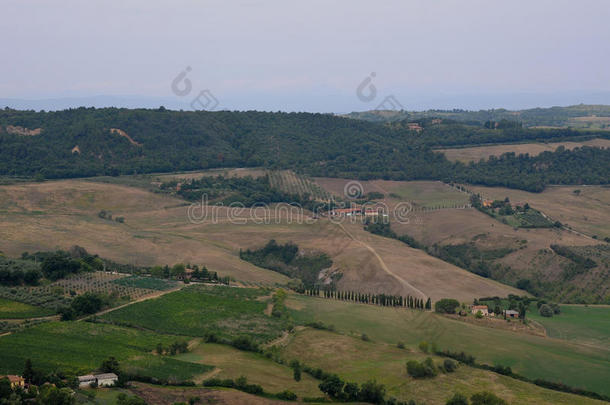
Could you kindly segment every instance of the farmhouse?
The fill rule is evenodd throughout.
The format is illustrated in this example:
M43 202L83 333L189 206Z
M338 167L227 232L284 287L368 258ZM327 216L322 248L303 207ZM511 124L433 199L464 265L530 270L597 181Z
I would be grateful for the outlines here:
M335 208L330 211L330 215L333 216L346 216L361 215L363 209L359 206L352 206L354 207L344 208Z
M11 389L22 388L26 387L25 386L25 381L23 377L16 375L7 375L0 377L0 379L4 378L8 379L10 383Z
M492 207L493 201L494 200L483 200L482 205L484 208L488 208Z
M95 384L100 387L107 386L111 386L118 382L118 376L113 373L102 373L104 374L91 375L87 375L79 376L78 379L79 383L79 387L88 387L92 385L90 384Z
M519 316L519 312L514 310L504 310L503 313L506 319L507 318L518 318Z
M106 373L102 374L99 374L94 377L96 377L98 386L110 386L115 385L116 382L118 382L118 377L116 374L112 373Z
M81 376L78 376L79 386L80 387L88 387L92 384L97 382L95 376L91 375L85 375Z
M413 130L419 132L423 130L423 128L417 123L408 123L407 125L409 130Z
M488 308L487 305L472 305L471 308L471 313L476 315L479 311L485 316L489 316Z

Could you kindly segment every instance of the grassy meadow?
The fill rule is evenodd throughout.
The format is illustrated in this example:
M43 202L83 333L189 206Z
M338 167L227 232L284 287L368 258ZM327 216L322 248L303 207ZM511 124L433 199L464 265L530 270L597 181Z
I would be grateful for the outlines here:
M268 290L225 287L211 287L199 285L192 285L182 290L165 295L159 298L134 304L106 314L101 318L107 321L127 326L131 326L153 330L157 332L190 336L203 336L207 334L216 334L217 336L231 339L237 336L247 334L260 341L266 341L277 337L284 327L283 321L264 315L271 294Z
M561 305L561 314L548 318L541 316L533 305L529 318L542 324L545 328L549 337L566 340L580 344L601 348L610 351L610 306Z
M0 319L21 319L41 317L49 316L54 314L54 311L49 309L35 306L19 302L0 298Z
M176 359L194 363L203 363L217 367L212 373L214 377L224 379L229 378L234 380L244 375L250 383L258 384L262 386L266 392L276 393L287 389L295 393L300 397L318 397L323 395L318 388L319 381L304 373L302 375L301 381L297 382L293 377L293 370L286 365L279 364L258 353L241 351L226 345L206 343L201 343L193 348L190 352L177 355ZM208 377L203 375L200 380Z
M301 359L310 366L337 373L347 381L362 383L374 379L386 386L388 395L405 401L413 399L418 403L441 405L457 391L468 396L484 390L492 391L512 404L552 405L559 404L594 404L603 402L549 390L507 377L462 365L453 373L440 372L436 377L427 379L413 379L408 376L405 365L408 360L422 361L430 356L438 367L443 362L444 358L423 353L412 346L402 349L382 341L364 341L360 338L318 330L306 329L298 332L280 352L289 359Z
M31 358L35 368L48 372L60 370L81 374L88 373L100 366L102 362L110 356L116 357L125 371L137 371L142 375L158 378L173 378L179 380L189 379L196 375L209 371L211 367L201 364L190 364L181 362L171 357L161 357L151 354L159 342L166 346L184 338L173 335L162 335L151 332L103 324L84 322L48 322L0 338L0 351L2 358L0 365L0 374L21 374L26 359Z
M436 344L438 348L454 351L463 351L476 357L479 362L495 365L509 366L516 372L533 379L540 378L588 389L608 395L610 391L607 382L610 378L610 352L600 348L581 345L557 339L517 333L509 331L468 324L431 313L381 307L293 295L286 304L293 309L292 316L300 323L320 321L328 325L333 325L340 332L355 336L365 333L374 341L394 345L400 341L414 348L421 340Z

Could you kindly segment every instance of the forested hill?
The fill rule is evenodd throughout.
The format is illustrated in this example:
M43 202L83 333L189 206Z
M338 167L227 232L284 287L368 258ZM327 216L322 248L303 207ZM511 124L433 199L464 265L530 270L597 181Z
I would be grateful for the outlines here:
M596 129L610 129L610 105L591 105L582 104L573 106L542 108L536 108L520 110L494 109L473 111L458 109L449 110L401 111L373 111L353 112L345 115L346 117L374 122L392 122L404 120L409 120L413 121L428 118L441 118L464 122L475 122L482 123L488 121L499 121L503 120L518 121L527 127L540 126L565 127Z
M0 175L57 178L177 171L220 167L257 166L272 168L289 168L320 176L401 179L434 179L513 187L536 191L542 190L546 184L600 184L610 181L610 150L594 148L584 148L568 151L546 152L536 157L508 155L468 166L458 163L451 163L432 149L439 146L538 140L561 140L592 135L572 130L532 130L513 125L491 129L481 125L468 125L447 121L433 125L422 121L423 130L417 133L401 123L387 125L344 118L326 114L243 112L181 112L162 109L146 110L80 108L56 112L19 111L8 109L0 110ZM595 136L607 136L605 131Z

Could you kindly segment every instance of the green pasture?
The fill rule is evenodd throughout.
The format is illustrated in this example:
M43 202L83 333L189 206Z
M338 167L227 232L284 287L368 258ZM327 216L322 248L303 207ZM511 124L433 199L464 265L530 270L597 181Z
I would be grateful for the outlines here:
M264 298L265 294L272 294L266 290L215 286L192 285L179 291L167 294L157 299L137 303L104 315L102 319L122 325L138 327L165 333L204 337L207 334L216 334L217 336L231 339L240 335L248 335L261 342L277 337L285 326L281 320L263 314L270 299Z
M49 309L35 306L19 302L0 298L0 319L22 319L40 317L49 316L54 314L54 311Z
M338 331L356 336L366 333L373 341L394 344L401 341L414 348L421 340L436 344L438 348L454 351L463 351L476 357L477 361L493 365L509 366L516 372L533 379L537 378L564 383L571 386L583 388L610 395L610 387L607 383L610 379L610 352L601 348L575 344L557 339L549 338L475 325L447 318L433 313L394 308L390 308L293 295L286 304L293 309L292 314L297 322L320 321L328 325L333 325Z

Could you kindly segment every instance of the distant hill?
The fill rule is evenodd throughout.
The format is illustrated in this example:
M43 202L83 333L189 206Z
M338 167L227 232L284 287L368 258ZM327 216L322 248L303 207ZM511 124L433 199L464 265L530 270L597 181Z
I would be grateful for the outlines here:
M374 122L391 122L405 120L414 121L426 118L441 118L450 119L462 122L480 122L508 120L521 122L526 127L544 126L551 127L565 127L595 129L610 129L610 105L589 105L581 104L572 106L562 107L538 108L519 110L496 109L473 111L456 109L452 110L400 111L374 111L354 112L344 115L345 117Z
M80 108L54 112L19 111L6 108L0 111L0 175L46 178L66 178L192 170L222 167L261 167L275 169L291 169L317 176L404 180L438 180L517 188L539 192L548 184L604 184L610 181L610 149L587 147L543 153L535 157L511 154L470 165L450 162L435 148L502 143L545 142L610 137L610 131L580 131L568 129L530 129L506 120L493 123L466 123L447 120L422 119L415 127L405 120L384 124L344 118L328 114L207 111L192 112L157 109Z

